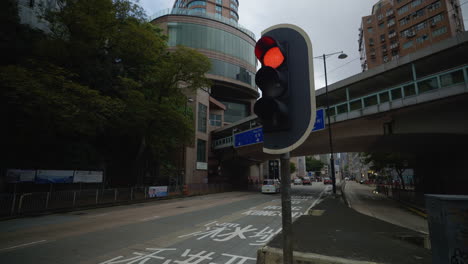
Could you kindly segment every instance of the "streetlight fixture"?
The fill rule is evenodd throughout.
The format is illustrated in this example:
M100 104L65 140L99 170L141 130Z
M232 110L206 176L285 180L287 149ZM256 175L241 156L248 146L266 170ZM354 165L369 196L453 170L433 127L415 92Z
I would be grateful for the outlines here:
M323 59L325 76L326 99L327 107L327 112L328 128L329 136L330 158L330 164L332 177L332 181L333 193L336 194L336 182L335 167L334 156L332 138L332 133L330 117L330 103L328 91L327 71L326 64L326 59L331 56L338 54L340 54L337 59L343 59L347 58L347 53L346 55L343 51L339 51L341 52L337 52L328 54L323 54L322 56L314 57L315 58L319 59Z

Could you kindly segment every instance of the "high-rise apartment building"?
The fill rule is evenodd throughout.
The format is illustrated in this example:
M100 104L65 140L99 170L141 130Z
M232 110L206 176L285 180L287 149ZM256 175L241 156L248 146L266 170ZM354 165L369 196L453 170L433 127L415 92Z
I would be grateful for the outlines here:
M370 69L390 61L409 54L424 48L442 40L455 36L458 32L464 31L463 20L459 0L382 0L373 6L371 15L363 17L359 37L359 49L361 56L361 65L363 71Z

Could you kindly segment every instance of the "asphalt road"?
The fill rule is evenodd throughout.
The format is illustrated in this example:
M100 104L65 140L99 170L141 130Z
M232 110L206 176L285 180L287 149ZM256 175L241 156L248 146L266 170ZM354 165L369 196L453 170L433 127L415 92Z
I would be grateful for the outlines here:
M265 194L249 192L230 192L218 194L98 209L11 220L0 222L0 263L78 263L125 264L169 264L173 263L186 264L247 264L256 262L256 251L281 230L281 194ZM312 186L292 186L292 207L293 221L318 202L320 197L331 188L315 181Z

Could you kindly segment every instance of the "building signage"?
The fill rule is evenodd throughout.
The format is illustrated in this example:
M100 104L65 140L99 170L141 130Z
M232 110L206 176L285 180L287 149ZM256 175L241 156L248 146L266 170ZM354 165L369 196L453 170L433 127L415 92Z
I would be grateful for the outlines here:
M6 175L6 182L10 183L27 182L34 182L36 174L36 170L30 170L12 169L8 169Z
M150 186L148 190L148 194L150 198L159 197L164 197L168 196L168 186Z
M103 180L103 171L75 171L73 182L76 183L101 183Z
M325 109L321 108L316 110L316 119L314 125L314 127L312 131L313 132L325 129Z
M204 162L197 162L196 167L197 170L208 170L208 163Z
M37 170L36 179L35 177L35 182L40 184L61 183L73 183L74 171L72 170Z
M253 130L244 131L242 132L234 135L234 147L238 147L255 144L263 142L263 129L261 128L251 129Z

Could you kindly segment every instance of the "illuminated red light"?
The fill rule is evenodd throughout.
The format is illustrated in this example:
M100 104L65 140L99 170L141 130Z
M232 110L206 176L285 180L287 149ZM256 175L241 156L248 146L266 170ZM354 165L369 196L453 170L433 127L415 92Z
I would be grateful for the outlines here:
M263 58L263 63L266 67L267 66L271 67L275 69L279 67L284 61L284 56L279 48L280 47L274 47L270 49L269 49Z

